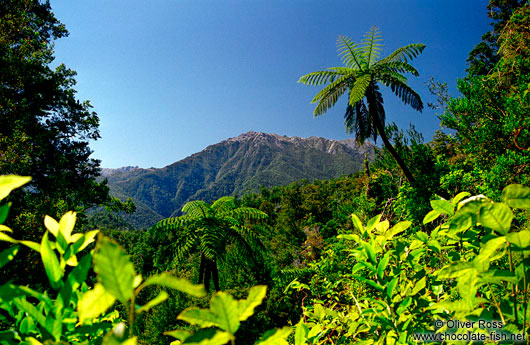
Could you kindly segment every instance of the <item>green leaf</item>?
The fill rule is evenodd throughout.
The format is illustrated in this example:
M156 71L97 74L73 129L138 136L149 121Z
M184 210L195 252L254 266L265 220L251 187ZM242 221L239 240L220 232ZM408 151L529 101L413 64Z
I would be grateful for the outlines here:
M360 236L356 234L340 234L342 235L338 235L337 238L340 239L352 240L358 243L361 241Z
M163 334L180 340L183 341L191 335L191 332L182 330L174 330L172 331L168 331L163 333Z
M455 196L452 200L452 204L455 206L458 205L458 204L462 199L466 197L470 196L472 195L468 192L461 192Z
M235 340L234 336L229 333L213 329L202 329L187 338L182 345L217 345L226 344L231 341ZM175 344L181 345L177 341Z
M288 345L287 338L291 333L292 331L293 330L289 327L284 327L280 329L278 329L273 333L269 335L266 334L262 339L258 341L255 345Z
M513 214L510 208L506 204L502 203L491 203L493 204L484 205L480 210L478 221L484 226L491 229L495 230L499 232L503 235L505 235L509 232L511 224L513 218Z
M18 176L14 175L4 175L0 177L0 200L1 200L8 196L11 191L22 186L30 181L31 177Z
M77 307L79 316L80 323L82 323L86 320L91 320L99 316L112 306L116 300L116 299L113 295L106 291L102 284L97 283L93 289L89 290L83 294L79 302Z
M480 274L479 277L480 281L485 282L501 285L503 285L503 282L509 282L514 284L518 284L519 279L516 275L508 270L493 270Z
M364 233L364 228L360 219L354 214L351 215L353 225L359 230L361 234Z
M99 232L99 230L93 230L83 234L76 234L70 239L75 239L73 238L77 235L81 235L74 243L72 247L73 253L74 255L80 252L84 249L90 244L94 242L95 235L96 236Z
M453 264L445 266L445 267L435 273L439 279L447 279L456 278L468 274L471 270L475 270L474 264L470 262L458 262Z
M524 209L530 208L530 187L519 184L512 184L506 187L505 187L501 195L502 200L507 203L510 207L515 208L520 208Z
M413 289L410 294L410 296L414 296L421 291L421 290L425 288L426 284L426 277L424 277L417 282L416 283Z
M502 236L500 237L494 238L488 241L486 244L482 245L479 254L474 258L473 262L475 266L479 271L483 272L489 270L490 262L498 259L504 255L504 251L506 242L506 237Z
M261 304L266 294L267 286L255 286L250 289L247 299L238 301L238 309L239 315L238 317L240 321L246 321L249 317L253 315L255 307Z
M392 238L396 235L404 231L409 228L412 223L409 221L402 221L393 226L385 235L385 240L388 240Z
M167 300L169 296L167 292L163 291L161 291L157 296L148 302L144 305L137 309L138 314L148 310L157 305Z
M0 207L0 224L3 224L7 218L11 204L12 203L7 203L1 206Z
M134 285L133 285L135 274L133 265L130 261L128 256L123 249L106 237L101 237L98 246L94 259L94 269L100 282L104 286L105 290L111 294L122 303L126 303L133 295Z
M410 297L406 297L400 304L397 309L396 312L396 313L398 316L402 314L410 305L412 302L412 298Z
M366 227L366 232L369 232L379 223L382 216L380 213L379 215L375 216L368 221Z
M519 248L517 249L524 250L528 250L530 246L530 231L528 230L522 230L524 231L514 232L510 233L506 235L506 239L510 244L514 245Z
M178 315L177 319L185 321L193 325L197 325L203 328L211 327L214 326L219 327L218 324L217 315L213 312L209 310L200 309L193 307L184 310Z
M433 221L438 218L441 214L441 213L435 210L432 210L424 217L423 222L424 225Z
M363 247L369 259L375 264L377 264L376 255L376 253L373 247L368 243L363 241L361 244Z
M1 268L11 261L18 252L20 246L16 245L8 248L0 252L0 268Z
M386 292L389 299L392 299L393 293L394 290L399 280L398 277L394 277L386 286Z
M306 341L309 331L309 329L307 325L301 321L296 325L295 333L295 337L294 340L295 344L293 345L306 345Z
M239 306L237 301L232 297L228 293L220 292L212 297L210 304L210 309L217 317L217 327L230 333L231 334L235 334L239 328L240 324Z
M433 209L434 210L440 212L438 213L443 213L451 216L454 215L454 207L452 203L446 200L440 199L438 200L431 200L430 203Z
M452 219L448 230L458 233L462 232L470 228L473 224L473 218L472 214L468 213L461 213L457 212L457 213Z
M177 290L185 293L195 297L205 297L206 293L202 285L196 285L189 282L187 279L177 278L169 273L165 272L160 274L152 276L146 279L143 285L145 286L152 285L157 285Z
M52 286L56 291L62 288L62 284L59 283L64 274L64 269L60 267L59 261L56 255L51 246L50 242L48 238L48 232L47 230L44 236L43 236L40 248L41 248L41 255L45 270L49 280Z
M378 290L378 291L382 292L386 289L384 287L376 282L358 275L353 275L354 278L366 283L371 286ZM388 287L387 288L388 290Z
M384 256L380 261L377 267L377 276L380 281L382 281L384 276L384 272L389 262L390 258L390 252L387 252Z
M12 303L16 305L19 309L23 311L33 318L34 322L35 321L51 334L52 334L52 330L48 329L48 325L46 323L46 317L33 305L27 301L23 298L17 298L13 299Z

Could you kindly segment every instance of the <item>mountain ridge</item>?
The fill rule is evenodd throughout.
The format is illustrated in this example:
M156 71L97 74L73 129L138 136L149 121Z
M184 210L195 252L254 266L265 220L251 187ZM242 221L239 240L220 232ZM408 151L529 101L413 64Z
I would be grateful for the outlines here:
M351 174L362 170L365 155L370 160L374 159L376 147L370 143L359 146L353 139L335 140L312 136L308 138L281 136L277 134L251 131L209 146L201 151L161 168L142 168L131 166L114 169L101 169L102 177L107 179L112 194L123 200L129 197L137 204L137 213L124 217L135 227L146 227L163 218L178 215L181 208L187 201L198 200L211 201L225 195L241 194L247 191L257 191L261 185L271 187L277 185L285 185L301 179L329 179Z

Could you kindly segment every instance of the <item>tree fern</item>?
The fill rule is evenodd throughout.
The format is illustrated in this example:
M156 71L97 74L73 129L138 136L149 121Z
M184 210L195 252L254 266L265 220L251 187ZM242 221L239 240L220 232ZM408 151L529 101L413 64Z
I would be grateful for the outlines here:
M322 115L335 105L340 97L348 91L348 103L344 117L347 133L354 133L358 142L363 143L366 138L373 137L374 141L380 136L385 145L400 167L409 181L413 183L414 179L405 163L397 153L388 139L385 132L385 115L382 96L379 90L378 81L389 88L406 104L421 112L423 104L419 95L408 85L407 80L403 73L410 73L415 76L419 75L418 71L408 62L418 56L426 47L422 44L411 44L398 49L387 57L380 59L383 46L383 37L379 29L374 26L365 35L358 45L346 36L339 36L337 40L338 54L345 66L330 68L326 71L313 72L301 77L299 82L308 85L315 85L328 84L310 101L317 104L314 112L314 116Z
M210 278L213 279L216 290L219 290L219 282L217 262L224 259L227 253L227 246L232 243L236 245L240 252L253 259L254 254L253 245L259 242L259 238L253 230L252 225L261 222L267 218L266 214L260 210L248 207L237 207L234 197L223 197L210 204L200 200L188 202L182 209L186 214L180 217L164 219L149 230L157 232L164 231L180 232L174 251L173 267L184 260L188 259L193 252L199 252L201 256L199 272L199 283L205 282L205 289L209 288Z

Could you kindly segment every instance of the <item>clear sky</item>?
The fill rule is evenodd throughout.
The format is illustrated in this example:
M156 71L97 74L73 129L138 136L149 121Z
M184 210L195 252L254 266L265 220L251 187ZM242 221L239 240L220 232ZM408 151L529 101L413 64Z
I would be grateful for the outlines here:
M448 83L451 94L457 96L456 79L465 76L467 55L489 28L485 0L254 0L51 0L53 10L70 32L70 36L56 41L56 61L78 72L76 89L80 100L90 100L100 118L101 139L92 143L93 157L102 160L102 167L113 168L129 165L144 167L163 167L201 150L207 146L251 130L299 137L320 136L332 139L346 139L343 118L346 105L345 97L330 111L321 117L313 118L314 104L309 103L321 87L310 87L297 83L299 77L310 72L342 65L337 55L336 40L339 35L346 35L358 42L373 24L382 30L385 41L383 56L408 43L424 43L428 48L411 63L420 71L420 77L409 76L409 83L422 97L425 104L433 99L425 85L430 76ZM389 90L384 90L387 120L394 121L402 128L407 128L412 121L429 141L440 122L430 108L419 113L406 106Z

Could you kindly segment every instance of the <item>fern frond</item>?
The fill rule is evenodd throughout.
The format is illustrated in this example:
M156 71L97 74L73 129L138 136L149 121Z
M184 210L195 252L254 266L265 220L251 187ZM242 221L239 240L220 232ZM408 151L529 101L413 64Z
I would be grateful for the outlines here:
M374 26L365 34L365 36L362 40L362 55L366 63L368 68L377 61L384 45L379 42L383 42L383 36L381 33L380 29Z
M329 109L335 105L341 95L345 93L349 86L349 76L345 76L332 83L319 92L312 101L312 103L319 102L317 106L314 111L314 116L318 116L323 114Z
M419 72L412 66L406 62L400 61L393 61L382 64L380 60L373 68L379 73L393 72L398 73L410 73L415 76L419 76Z
M339 36L337 39L338 54L341 58L345 66L351 69L363 70L362 66L364 63L362 53L362 48L356 44L352 42L350 38L346 36Z
M184 236L177 244L175 252L175 257L172 263L172 266L176 265L180 263L184 260L188 258L190 254L194 251L198 244L199 237L195 231L191 231Z
M421 112L423 109L423 104L421 98L408 84L397 78L395 78L387 74L382 75L380 79L383 84L391 88L392 91L406 104L411 106L412 108Z
M413 59L423 52L426 47L424 44L412 44L399 48L395 51L385 58L379 61L382 65L390 62L397 61L407 62Z
M280 285L287 285L296 279L305 280L309 277L315 273L315 270L311 268L302 268L298 269L294 268L295 269L286 269L282 270L275 275L275 280L277 280Z
M228 213L236 207L235 200L235 198L230 196L226 196L218 199L219 200L214 201L211 207L211 208L216 215L222 215Z
M250 207L239 207L231 212L231 214L242 220L247 220L251 221L267 219L268 215L264 212L258 209Z
M367 89L373 77L369 74L365 74L357 79L355 81L350 89L349 98L349 104L353 106L354 105L358 102L362 100L365 95Z
M328 82L332 82L338 77L343 76L345 71L342 71L337 68L330 68L330 70L313 72L303 76L298 80L298 83L302 83L306 85L315 86L313 85L327 84Z
M208 218L210 215L210 206L205 202L201 200L195 200L187 203L183 206L182 211L183 212L187 213L188 216L192 218L202 218L200 217Z

